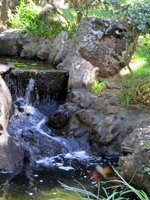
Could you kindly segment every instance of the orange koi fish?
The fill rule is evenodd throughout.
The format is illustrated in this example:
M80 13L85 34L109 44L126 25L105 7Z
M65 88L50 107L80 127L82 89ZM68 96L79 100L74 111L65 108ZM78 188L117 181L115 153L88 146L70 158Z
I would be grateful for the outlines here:
M102 175L105 179L106 180L116 180L115 184L117 185L121 185L119 186L123 185L119 182L118 181L117 177L112 175L113 173L113 172L109 166L101 167L100 165L96 165L96 169L91 175L91 177L93 180L94 181L97 183L101 180L99 180L99 175Z

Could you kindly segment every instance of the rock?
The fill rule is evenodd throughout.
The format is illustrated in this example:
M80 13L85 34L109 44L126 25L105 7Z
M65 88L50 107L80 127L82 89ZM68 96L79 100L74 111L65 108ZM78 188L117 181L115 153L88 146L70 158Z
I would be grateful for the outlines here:
M60 63L64 58L65 54L65 44L68 38L68 33L63 31L54 39L54 40L52 44L50 53L48 58L48 62L51 64L56 65Z
M20 50L22 47L22 42L23 44L24 37L20 30L12 29L5 31L0 34L0 56L19 56L20 52Z
M39 43L37 42L30 42L32 43L27 44L29 43L23 45L22 50L20 56L22 58L30 58L28 59L35 58L36 57L36 53L39 49Z
M51 45L51 41L47 39L41 41L39 46L41 47L39 49L36 53L37 58L40 58L42 60L47 60L51 49L52 48Z
M24 153L24 152L21 146L15 139L11 137L7 134L6 133L1 136L0 137L0 169L3 170L8 173L18 174L22 168L23 167Z
M12 94L13 99L17 99L15 98L19 96L24 96L26 92L26 89L28 86L31 79L34 83L34 89L31 96L34 98L32 100L34 104L36 100L40 102L48 102L52 99L62 100L66 98L67 88L68 77L68 73L66 71L54 70L46 70L48 71L42 70L37 71L25 70L12 70L9 74L5 76L5 80ZM40 104L37 102L36 102L36 103Z
M0 135L1 135L5 134L7 127L9 118L11 113L12 107L12 100L11 95L8 88L6 84L0 75Z
M4 74L11 70L13 67L14 66L10 65L0 64L0 75Z
M72 56L68 55L61 65L65 67L64 68L69 70L69 76L68 87L69 89L76 88L85 88L90 89L91 86L96 74L96 68L95 68L88 62L84 59L75 55Z
M7 130L8 121L11 113L12 105L12 99L9 91L4 81L0 75L0 169L7 171L5 172L14 173L18 173L18 169L19 171L22 167L23 163L23 152L20 144L13 138L8 135Z
M124 67L128 64L135 49L134 45L131 50L130 55L127 56L126 60L124 60L124 56L126 49L126 42L123 38L127 32L127 28L125 26L123 22L115 22L111 20L107 19L94 18L90 17L88 18L83 18L81 21L76 34L74 38L74 46L73 46L76 50L80 52L81 56L88 61L95 67L99 68L98 75L101 77L107 77L112 76L117 73Z
M7 30L6 26L0 23L0 33L1 33Z
M48 58L49 53L51 49L51 41L49 39L45 39L38 37L29 37L24 43L22 49L20 56L20 57L25 58L40 58L42 60L47 60Z
M84 89L80 88L76 88L78 89L72 89L69 95L70 96L70 100L74 103L75 103L81 107L84 108L88 108L92 106L94 103L95 105L95 102L97 98L97 96L91 92L83 88Z
M93 93L83 88L79 88L77 89L72 89L69 95L69 97L71 102L75 103L82 108L88 108L103 109L105 106L105 100L101 97L100 97Z
M71 118L76 109L76 106L74 104L70 103L67 103L63 105L60 105L58 109L50 118L48 123L50 127L57 129L60 129L67 125L68 122L69 124L69 121Z
M30 36L21 32L20 30L12 29L10 29L10 30L2 32L0 35L0 56L19 56L23 58L38 58L42 60L47 60L51 49L51 40L42 38L43 37L37 37Z
M32 128L30 128L27 130L22 132L20 136L20 140L26 152L28 158L30 158L31 162L31 163L35 164L36 161L46 157L51 157L59 155L61 153L65 153L69 151L64 146L62 142L63 138L62 140L58 140L49 135L48 134L48 130L47 133L43 134L36 129Z
M127 181L131 181L131 184L133 184L137 187L144 190L148 193L150 194L149 186L150 182L150 126L147 126L149 127L136 129L128 136L127 136L123 142L121 147L123 155L119 160L119 170L121 174Z
M89 135L89 141L91 145L92 151L98 155L119 155L121 152L121 144L125 138L129 135L134 128L140 125L144 126L150 123L150 119L149 112L147 109L134 107L135 108L127 108L113 107L111 108L107 106L105 108L100 111L92 108L78 109L75 114L76 120L73 121L76 132L86 129ZM72 123L71 126L73 126Z

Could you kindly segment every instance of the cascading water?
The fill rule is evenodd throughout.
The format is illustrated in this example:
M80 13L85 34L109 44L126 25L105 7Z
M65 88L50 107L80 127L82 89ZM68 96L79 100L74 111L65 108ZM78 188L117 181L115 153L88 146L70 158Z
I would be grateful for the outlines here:
M66 138L53 135L53 130L46 125L49 117L58 106L66 97L66 90L64 93L64 84L67 89L66 85L68 78L65 71L37 71L23 70L21 71L14 71L6 76L5 79L13 96L14 104L14 112L9 122L8 131L11 135L15 137L21 142L26 153L27 162L25 162L23 172L13 179L9 179L5 185L0 184L0 200L37 200L62 199L66 200L70 199L74 200L78 200L80 196L69 193L68 199L64 194L64 190L58 181L65 183L70 186L75 184L75 180L79 181L88 190L98 192L95 184L91 179L91 174L95 168L96 163L103 165L108 164L109 160L90 156L87 138L83 138L78 140L71 136ZM4 179L4 174L2 174L2 178L0 174L0 180Z
M33 165L48 165L48 159L49 161L49 165L53 163L51 162L60 155L66 158L80 158L80 160L83 155L83 158L88 158L85 151L89 150L82 147L87 145L82 145L72 137L66 138L56 136L52 136L52 130L46 126L47 116L43 115L38 109L39 108L34 107L34 103L32 100L32 96L36 86L36 82L32 77L26 87L26 88L24 97L17 97L14 103L15 107L14 115L11 117L9 125L9 133L18 137L18 138L22 143L27 153L30 158L30 162Z

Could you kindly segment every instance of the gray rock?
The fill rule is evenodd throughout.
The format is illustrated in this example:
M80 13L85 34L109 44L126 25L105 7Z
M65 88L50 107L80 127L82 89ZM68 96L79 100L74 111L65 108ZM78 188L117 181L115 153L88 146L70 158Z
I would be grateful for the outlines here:
M6 26L2 24L0 24L0 33L1 33L7 30Z
M96 114L95 115L95 119L92 119L88 121L87 125L89 125L90 129L92 129L89 139L90 139L92 148L94 152L95 152L99 155L103 154L106 155L111 155L120 154L121 152L121 145L123 141L136 127L148 125L150 123L150 119L149 110L142 108L133 107L127 108L118 108L118 112L116 107L115 106L115 111L110 111L110 106L109 109L103 110L103 112ZM86 110L84 115L88 118L90 118L90 114L86 114ZM95 123L93 125L93 122L97 122Z
M50 127L58 129L60 129L66 126L69 122L69 121L76 110L77 107L74 104L70 103L65 103L64 105L60 105L58 110L51 116L48 123Z
M141 128L135 129L128 137L127 136L123 142L121 147L123 155L119 160L119 170L121 174L126 180L131 181L132 179L131 183L144 190L150 194L149 186L150 182L150 126L149 126L145 128Z
M68 75L69 74L64 71L56 70L46 70L48 71L42 70L34 71L28 70L12 70L9 74L5 76L5 80L12 94L13 99L15 99L19 96L24 96L26 92L26 89L29 83L30 79L34 80L34 89L31 96L33 97L32 102L33 100L33 105L34 104L36 100L40 102L46 102L51 100L52 99L59 99L61 95L61 100L66 97L67 87Z
M11 95L8 88L6 84L0 75L0 135L5 134L7 128L8 122L10 115L12 107L12 100Z
M98 96L92 92L89 91L83 88L84 89L80 88L76 88L78 89L72 89L69 95L70 101L74 103L75 103L82 108L88 108L88 109L90 108L101 109L105 107L105 100L101 97Z
M36 52L40 49L39 44L38 42L34 43L36 42L30 42L32 43L27 44L29 43L23 45L23 46L20 56L22 58L31 58L29 59L34 58L36 57Z
M9 71L14 67L11 65L0 64L0 75L3 74L7 73Z
M0 56L19 56L21 47L22 47L22 42L23 44L24 37L20 30L12 29L5 31L0 34Z
M60 63L64 58L65 54L65 44L68 38L68 33L67 33L63 31L62 31L54 40L52 44L50 53L48 58L48 62L51 64L56 65Z
M6 133L1 136L0 137L0 169L6 171L6 172L15 174L19 173L23 166L24 152L21 146L15 139L11 137Z
M8 135L7 131L7 127L11 111L12 105L12 99L9 91L4 81L0 75L0 169L4 170L10 173L18 173L17 171L21 169L23 162L23 152L21 147L19 143L13 138Z
M127 31L127 29L123 23L121 22L115 22L111 20L107 19L94 18L88 17L90 18L83 18L81 21L74 39L74 46L73 46L76 50L80 52L81 56L88 61L95 67L98 67L99 71L99 76L102 77L107 77L112 76L118 72L129 63L130 60L133 52L135 49L135 47L132 48L130 53L131 54L126 57L126 60L124 60L124 56L126 49L126 42L123 38Z
M84 59L76 55L70 56L69 54L65 60L64 59L63 65L65 68L69 70L69 78L68 87L69 89L76 88L85 88L90 89L91 86L96 74L96 68L95 68L88 62Z
M41 41L39 46L40 46L38 51L36 53L37 58L40 58L42 60L47 60L51 49L51 41L47 39Z

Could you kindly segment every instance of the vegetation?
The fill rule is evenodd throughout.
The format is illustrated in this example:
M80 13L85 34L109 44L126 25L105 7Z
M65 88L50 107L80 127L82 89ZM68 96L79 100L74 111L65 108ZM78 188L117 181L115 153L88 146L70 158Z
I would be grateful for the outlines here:
M98 95L99 94L100 94L105 87L106 83L106 80L100 81L96 79L93 81L93 83L91 89L91 91Z
M32 0L28 0L28 3L27 3L23 0L22 0L20 4L16 8L16 12L10 16L9 21L8 21L10 24L12 28L18 28L27 33L33 35L37 35L49 38L53 38L57 36L61 31L65 31L68 32L70 37L71 37L74 32L76 28L76 24L72 21L68 24L65 22L61 20L51 18L45 19L45 16L41 14L42 8L42 7L36 5ZM59 10L57 14L61 14L59 12ZM55 12L53 9L52 12ZM65 15L64 18L65 20Z
M139 44L135 53L132 60L131 65L132 65L136 68L133 68L134 78L136 80L133 80L133 78L131 74L124 75L122 78L122 89L120 98L121 102L122 105L137 104L139 104L150 105L150 66L149 68L150 63L150 59L149 55L150 49L150 45L149 36L146 37L148 38L142 37L140 37L140 39ZM133 82L133 81L135 81L134 85Z
M69 199L66 197L71 195L67 191L68 191L73 192L75 196L79 197L76 199L81 200L90 200L94 199L99 200L124 200L128 199L128 196L135 195L133 198L138 197L139 200L149 200L149 198L144 191L136 189L123 179L119 173L114 169L116 174L117 175L119 179L117 180L112 180L104 182L100 182L98 183L97 194L95 194L92 192L86 190L86 189L83 185L78 182L76 183L81 187L72 187L62 183L59 183L66 189L66 192L61 193L59 198L51 198L54 200L54 199L64 200L64 198L61 197L64 196L65 196L65 200L66 199ZM101 194L104 193L104 195ZM49 200L51 200L50 198ZM116 183L118 184L115 184ZM107 186L108 185L110 186Z

